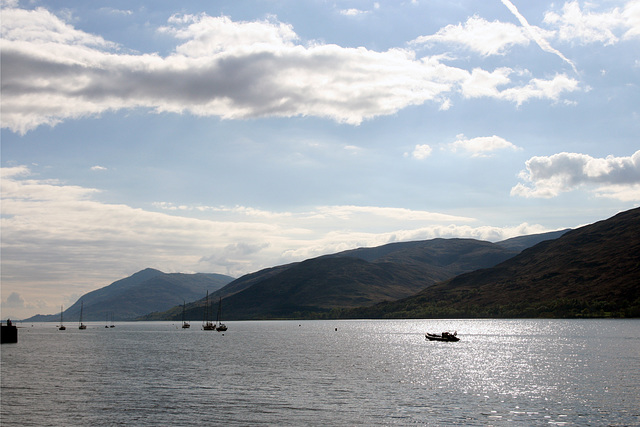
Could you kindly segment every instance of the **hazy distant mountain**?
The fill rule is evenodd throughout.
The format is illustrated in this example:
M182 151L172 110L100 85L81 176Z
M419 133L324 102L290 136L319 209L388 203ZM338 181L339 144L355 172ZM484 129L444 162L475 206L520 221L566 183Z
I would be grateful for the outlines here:
M232 282L210 297L214 305L220 295L223 299L225 319L292 318L313 313L374 304L378 302L395 300L412 295L430 285L462 273L492 266L515 255L517 251L510 250L493 243L469 239L434 239L426 241L395 243L373 248L362 248L307 260L302 262L263 270L240 278ZM204 300L187 305L187 317L191 319L202 319ZM176 307L165 313L156 313L144 319L178 319L182 313L181 307Z
M345 315L352 317L407 317L411 318L432 317L564 317L595 316L640 317L640 208L621 213L609 219L568 232L555 240L544 241L493 267L464 274L425 289L417 295L396 302L355 310Z
M562 230L544 233L516 237L497 242L497 244L506 248L520 251L533 246L543 241L556 239L560 237L571 229Z
M145 269L129 277L117 281L107 286L85 294L73 305L64 311L64 321L70 323L79 321L81 300L84 304L83 315L83 321L97 321L105 320L107 316L113 314L114 320L120 320L133 319L154 311L164 311L178 304L202 298L208 289L211 292L219 289L233 280L233 277L217 274L196 274L166 273L153 269ZM59 320L59 313L52 315L38 315L26 320L31 321L54 321Z

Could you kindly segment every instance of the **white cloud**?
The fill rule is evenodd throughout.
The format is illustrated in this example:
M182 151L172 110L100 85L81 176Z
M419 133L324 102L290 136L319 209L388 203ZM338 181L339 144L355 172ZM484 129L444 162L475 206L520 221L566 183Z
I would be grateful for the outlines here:
M476 67L461 84L461 90L463 95L468 98L488 97L513 102L519 105L532 99L547 99L558 100L565 93L577 91L579 87L578 81L563 74L558 74L549 80L533 78L525 84L518 86L504 87L512 83L511 76L515 71L510 68L502 67L490 72Z
M523 223L513 227L505 227L457 225L453 224L445 225L434 225L418 228L399 230L393 232L376 234L372 233L345 231L332 231L326 235L326 240L317 241L303 247L290 249L284 254L290 259L306 259L328 253L333 253L360 247L372 247L394 242L424 240L439 238L467 238L492 241L498 241L518 236L552 231L541 226ZM327 242L332 242L328 246ZM327 251L328 247L332 249Z
M546 157L542 156L529 159L526 163L526 171L521 172L520 177L526 183L520 183L512 188L511 194L517 196L547 198L555 197L564 192L571 191L584 186L589 187L597 196L618 199L624 201L640 201L640 151L636 151L633 155L626 157L619 157L609 156L605 158L594 158L586 154L572 153L565 152Z
M488 137L479 137L468 139L463 136L465 135L459 135L457 140L447 145L451 151L456 152L460 150L469 153L474 157L487 157L493 151L504 149L518 150L522 148L516 146L503 138L495 135Z
M393 114L406 107L431 101L439 102L444 110L451 105L448 96L464 87L465 96L490 96L520 104L533 97L556 99L564 92L577 89L577 82L557 75L553 80L535 79L524 85L509 87L511 71L496 70L488 88L474 88L480 70L468 71L442 64L443 56L416 58L415 53L406 49L391 49L383 52L315 43L303 46L291 26L274 20L233 22L230 18L202 15L173 15L161 30L181 41L172 54L165 57L154 54L120 54L118 46L99 37L76 29L41 7L31 11L8 8L3 11L2 75L3 81L2 126L21 134L44 124L53 126L64 120L97 115L106 111L141 108L156 112L188 113L199 116L216 116L226 119L265 117L315 116L355 125L377 116Z
M600 43L607 45L618 43L621 38L626 39L640 36L640 0L628 1L622 10L617 7L607 11L599 13L581 9L580 4L576 1L568 2L563 5L561 13L550 11L545 14L544 23L557 29L557 38L562 41L575 41L583 44ZM586 4L585 9L590 5Z
M635 1L630 1L626 4L623 12L622 12L625 22L627 29L623 36L624 39L629 39L637 37L640 37L640 0L633 0Z
M125 10L108 7L103 7L98 10L107 14L123 16L129 16L133 14L134 13L130 10Z
M346 9L340 10L340 14L347 16L356 16L369 13L366 11L365 11L353 8L349 8L351 9Z
M428 145L426 144L422 144L420 145L416 145L412 153L412 157L419 160L422 160L430 156L432 152L432 148Z
M548 99L557 100L566 92L572 92L578 90L578 81L569 77L564 74L559 74L548 80L539 79L535 78L529 81L529 83L523 86L504 89L496 97L500 99L512 101L519 105L531 99Z
M352 155L357 155L362 152L362 148L355 145L345 145L343 148L344 150Z
M55 49L49 52L45 50L38 51L44 56L53 57L65 44L69 44L81 48L86 48L90 46L109 48L118 47L115 43L105 41L102 37L90 34L74 28L43 8L38 8L34 10L26 10L14 8L6 8L3 12L2 27L3 43L14 44L22 44L23 49L34 45L47 45ZM67 57L67 61L72 61L72 57Z
M510 68L502 67L491 72L478 68L473 69L470 75L461 85L463 95L468 98L485 97L500 97L500 91L497 87L509 84L511 81L509 76L514 72Z
M509 47L515 45L528 45L529 39L522 28L510 23L505 23L497 21L490 22L478 16L472 16L464 24L448 25L437 32L436 34L428 36L422 36L410 43L415 44L423 44L436 42L453 43L464 45L470 49L479 53L484 56L495 55L504 55Z
M558 27L558 39L565 41L577 40L583 43L601 42L605 44L612 44L618 41L612 30L612 29L620 24L620 12L616 9L613 13L603 14L583 13L578 2L568 2L563 5L562 11L562 15L552 12L546 12L544 19L545 23Z
M3 300L3 308L24 308L25 304L25 302L23 298L16 292L11 292L10 294L4 302Z
M441 100L441 104L439 108L440 111L446 111L450 109L452 105L452 103L450 99L449 98L445 98Z
M619 185L604 185L594 189L594 192L597 197L612 199L627 202L640 202L640 183L635 184Z
M462 222L470 222L474 221L472 218L449 215L425 211L418 211L402 208L379 207L365 206L355 206L347 205L345 206L334 206L318 207L314 216L322 215L326 218L338 218L344 220L352 220L356 219L361 220L366 216L382 218L384 222L390 220L401 221Z
M107 170L107 168L99 165L94 165L96 166L91 167L91 170L96 171L103 171Z

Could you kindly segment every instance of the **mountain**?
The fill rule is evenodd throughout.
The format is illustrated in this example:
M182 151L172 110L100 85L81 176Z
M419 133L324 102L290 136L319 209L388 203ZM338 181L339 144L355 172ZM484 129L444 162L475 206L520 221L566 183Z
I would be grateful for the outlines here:
M562 230L544 233L521 236L516 237L497 242L497 244L503 247L514 250L521 251L537 244L543 241L557 239L571 230L569 229Z
M362 248L311 259L301 262L263 270L237 279L213 294L210 303L222 296L225 319L299 318L338 309L344 309L404 298L438 282L462 273L492 266L517 254L517 252L493 243L469 239L434 239L425 241L394 243L374 248ZM143 316L144 320L178 320L182 313L181 307L175 307L167 312ZM204 299L187 305L187 318L192 319L202 319L204 310Z
M640 207L619 214L611 218L567 232L557 239L544 241L493 267L464 274L429 287L414 296L394 302L342 313L346 317L396 318L465 317L640 317Z
M123 320L134 319L145 314L155 311L163 311L186 301L192 301L203 297L207 290L214 291L219 289L232 281L233 277L217 274L202 274L164 273L158 270L148 268L104 287L83 295L75 304L64 311L65 322L78 322L80 313L81 301L83 302L83 321L101 321L112 314L114 320ZM25 321L55 321L59 319L59 314L53 315L37 315Z

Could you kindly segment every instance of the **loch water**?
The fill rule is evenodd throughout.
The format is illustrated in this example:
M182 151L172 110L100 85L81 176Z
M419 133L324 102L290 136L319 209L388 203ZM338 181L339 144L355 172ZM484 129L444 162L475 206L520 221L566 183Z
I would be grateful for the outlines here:
M140 426L265 425L291 426L376 425L640 425L640 320L374 320L328 321L228 321L228 332L203 331L197 321L184 331L178 322L142 322L116 323L116 328L89 322L86 331L68 323L66 331L59 331L53 323L19 324L19 343L1 345L1 426L75 426L132 425ZM424 333L457 330L460 342L426 342Z

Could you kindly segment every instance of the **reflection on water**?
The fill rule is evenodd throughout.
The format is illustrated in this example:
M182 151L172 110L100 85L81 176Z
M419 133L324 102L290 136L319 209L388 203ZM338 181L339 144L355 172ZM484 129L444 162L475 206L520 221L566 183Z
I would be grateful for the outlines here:
M380 424L485 425L489 424L640 425L640 320L404 320L400 321L290 321L230 322L226 334L199 330L195 322L190 330L182 330L179 323L125 323L105 329L102 324L90 324L87 330L58 331L53 324L21 325L19 344L2 345L2 426L47 425L195 425L210 424L253 425L261 423L283 425L369 425ZM423 333L457 329L461 342L426 342Z

